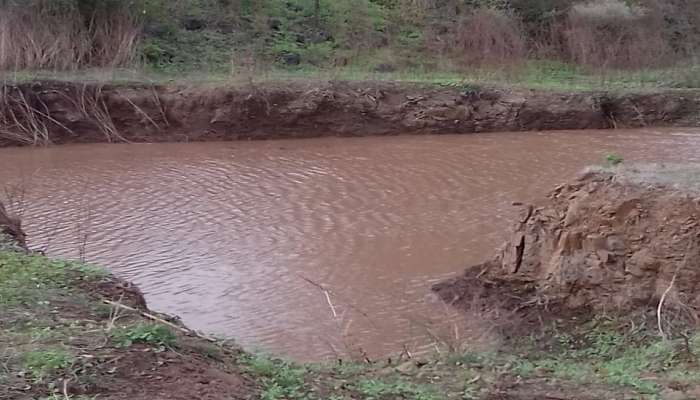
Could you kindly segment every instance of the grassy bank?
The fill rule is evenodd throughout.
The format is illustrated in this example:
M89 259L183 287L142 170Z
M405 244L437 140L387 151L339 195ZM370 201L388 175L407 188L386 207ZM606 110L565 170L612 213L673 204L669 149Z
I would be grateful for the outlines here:
M136 289L93 267L13 252L2 251L0 258L0 399L109 399L113 398L152 399L232 398L237 399L493 399L544 398L613 399L691 399L700 397L700 336L690 335L687 340L660 341L654 331L634 321L601 315L573 326L555 323L506 342L496 351L444 352L425 359L412 359L405 355L388 360L359 363L349 360L303 365L266 356L247 353L228 342L214 341L193 335L170 318L144 309Z
M252 84L266 86L289 82L368 81L417 83L447 87L482 86L499 88L532 89L572 92L595 91L603 90L611 92L650 92L674 89L691 89L700 88L700 69L693 65L632 71L616 70L597 71L559 62L545 61L531 61L521 65L506 67L483 67L460 71L445 71L418 69L389 72L379 72L363 67L315 68L311 67L292 70L274 67L254 72L227 71L212 72L192 71L170 72L147 68L87 69L76 71L23 70L4 73L2 82L12 84L45 80L113 84L126 84L139 83L159 85L202 86L221 86L238 87Z
M9 0L0 4L0 70L8 81L56 77L73 81L92 78L110 82L123 80L152 82L243 83L294 79L381 80L425 82L445 84L477 84L565 90L671 88L700 88L696 54L700 46L700 15L697 0L573 0L445 1L423 0L183 0L179 1L137 0L127 3L108 0Z

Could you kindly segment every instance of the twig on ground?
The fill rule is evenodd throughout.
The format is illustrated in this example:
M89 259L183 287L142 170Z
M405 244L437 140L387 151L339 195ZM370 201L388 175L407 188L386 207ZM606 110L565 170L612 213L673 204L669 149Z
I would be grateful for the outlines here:
M683 267L685 267L688 262L690 253L694 246L696 239L689 242L685 253L683 261L677 265L672 278L668 286L663 293L660 299L657 309L657 327L660 334L663 340L667 340L668 338L663 328L663 320L662 313L665 301L668 295L673 288L675 284L678 274Z
M139 310L132 307L108 300L104 299L103 302L106 304L133 312L137 313L142 316L146 318L162 324L177 330L188 335L198 337L214 343L218 342L218 340L204 335L195 331L179 326L154 315Z
M65 379L63 382L63 393L65 400L69 400L71 399L69 395L68 394L68 384L70 380L69 379Z
M660 335L664 341L668 339L663 329L662 318L662 311L666 298L668 294L674 286L677 275L679 268L677 267L672 279L669 285L666 289L662 295L657 308L657 325Z

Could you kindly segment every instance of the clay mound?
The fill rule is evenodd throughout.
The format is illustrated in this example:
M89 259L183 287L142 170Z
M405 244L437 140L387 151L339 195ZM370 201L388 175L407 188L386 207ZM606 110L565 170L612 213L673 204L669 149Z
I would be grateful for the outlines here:
M434 289L445 302L472 307L475 299L481 299L483 304L495 302L512 310L519 310L534 306L556 307L560 310L622 311L657 305L664 297L664 306L684 310L685 315L695 319L700 302L700 193L698 189L700 166L647 166L614 171L589 171L573 183L562 185L553 190L542 205L526 205L507 242L493 259L483 264L469 268L463 276L436 285Z

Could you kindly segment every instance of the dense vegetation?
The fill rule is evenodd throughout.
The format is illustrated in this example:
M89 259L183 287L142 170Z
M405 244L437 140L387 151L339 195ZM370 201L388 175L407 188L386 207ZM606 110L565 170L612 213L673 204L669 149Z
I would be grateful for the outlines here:
M412 71L461 71L478 66L517 66L528 60L543 60L598 69L631 69L664 67L690 63L700 46L700 0L304 0L29 0L0 0L0 68L6 70L40 69L63 70L84 67L109 67L145 65L152 69L169 72L204 71L208 72L255 71L273 68L298 70L344 68L360 68L375 72Z

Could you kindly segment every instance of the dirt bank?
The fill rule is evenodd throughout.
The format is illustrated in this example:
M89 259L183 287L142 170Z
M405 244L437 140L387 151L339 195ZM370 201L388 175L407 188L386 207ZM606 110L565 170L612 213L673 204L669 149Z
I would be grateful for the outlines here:
M700 126L700 91L676 91L661 93L616 95L600 92L561 93L527 90L503 90L467 86L453 87L377 82L320 82L269 84L236 88L218 88L173 86L80 84L57 82L36 82L4 86L0 112L0 146L55 143L114 142L122 141L143 142L192 141L309 137L482 132L656 126Z
M639 310L647 310L656 315L661 311L661 328L678 323L696 322L700 305L700 268L696 265L700 255L700 194L697 190L697 166L661 166L630 167L614 172L588 172L575 182L559 186L541 204L523 206L522 216L516 223L508 241L494 258L483 264L468 269L462 277L438 284L434 288L443 299L453 304L473 307L474 299L481 299L482 304L498 300L490 305L509 303L508 309L521 311L536 307L560 311L560 316L583 311L599 313Z

